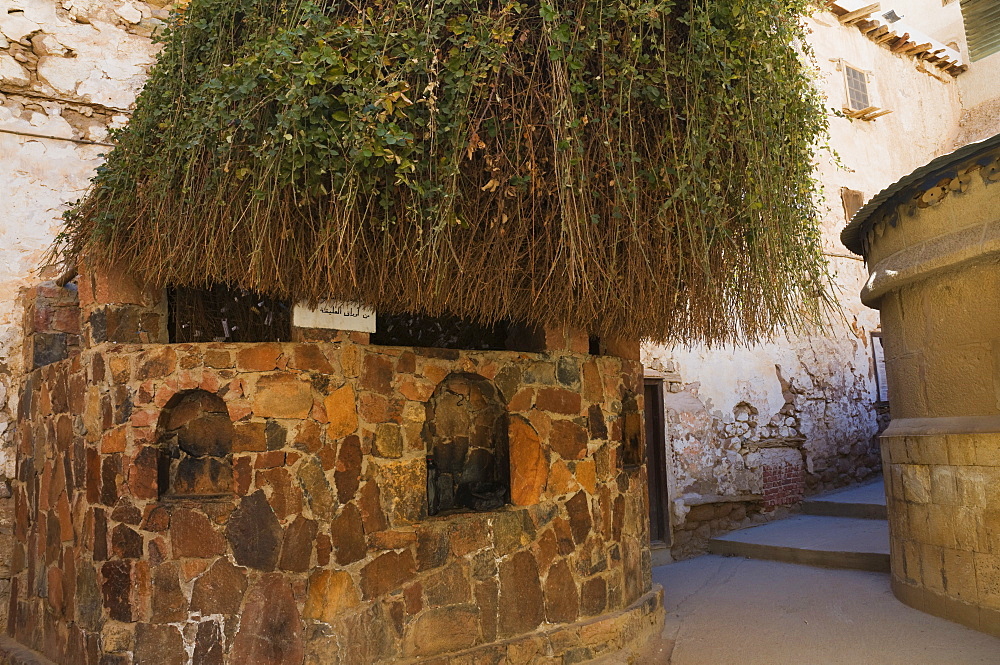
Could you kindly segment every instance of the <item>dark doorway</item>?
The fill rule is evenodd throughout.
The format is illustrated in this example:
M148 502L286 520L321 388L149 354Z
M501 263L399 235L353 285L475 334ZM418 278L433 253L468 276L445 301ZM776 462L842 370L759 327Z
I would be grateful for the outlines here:
M670 547L671 541L666 465L665 436L663 416L663 381L655 379L646 379L644 386L644 406L650 526L650 540L653 545Z

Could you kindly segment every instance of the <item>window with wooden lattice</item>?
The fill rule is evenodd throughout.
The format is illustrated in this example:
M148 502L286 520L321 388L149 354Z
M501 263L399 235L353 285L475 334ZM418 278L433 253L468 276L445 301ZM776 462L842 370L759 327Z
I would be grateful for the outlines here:
M865 109L871 106L871 97L869 93L867 73L863 71L845 64L844 69L845 81L847 88L848 107L853 110L858 111Z
M889 109L883 109L877 106L873 89L870 84L871 74L842 60L837 60L837 67L844 75L845 92L844 113L848 118L869 121L891 113Z

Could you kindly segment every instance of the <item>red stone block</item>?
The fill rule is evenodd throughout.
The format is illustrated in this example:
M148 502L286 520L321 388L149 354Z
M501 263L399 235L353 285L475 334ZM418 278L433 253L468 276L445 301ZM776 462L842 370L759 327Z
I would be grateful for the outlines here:
M57 616L61 615L63 611L63 601L62 572L57 566L53 566L47 569L48 603Z
M316 455L322 446L322 434L318 424L310 420L307 420L300 423L294 439L294 446Z
M169 528L170 520L170 512L163 506L156 506L149 503L145 509L145 514L143 518L142 527L145 530L160 533L164 532Z
M335 370L318 345L314 344L296 344L293 349L292 356L289 366L293 369L315 372L326 374L332 374Z
M394 362L391 358L378 354L368 353L364 358L360 384L362 389L390 396L392 392L392 382L395 375L394 368Z
M508 429L511 478L511 502L516 505L532 505L538 502L548 478L548 465L538 434L527 421L519 417L512 417Z
M236 355L236 368L245 371L270 371L276 369L279 357L283 351L281 345L274 343L262 343L239 350Z
M141 287L134 278L133 274L117 269L102 270L93 272L94 299L98 304L147 304L149 300Z
M253 474L251 468L251 460L249 456L239 456L234 458L233 472L234 488L237 495L245 496L249 491Z
M559 325L546 325L543 329L543 337L544 349L547 351L562 351L568 349L567 331L566 327Z
M499 578L500 582L498 635L505 637L522 634L533 630L543 621L544 600L540 584L540 579L537 563L528 551L519 551L500 564Z
M126 445L127 441L126 436L126 427L120 426L104 433L101 438L100 452L104 454L113 453L121 453L125 452Z
M204 366L221 369L234 367L234 361L232 352L224 349L207 349L204 355Z
M255 474L257 488L271 487L271 494L269 502L275 514L280 521L301 512L303 504L302 490L297 486L292 486L290 473L284 468L272 468L259 471Z
M332 542L327 534L321 534L317 536L316 542L317 562L318 566L323 567L329 565L332 552Z
M72 307L64 306L56 308L52 313L51 325L54 330L72 334L79 334L81 313L78 307Z
M571 421L565 420L554 421L550 437L550 443L553 449L561 455L565 460L574 460L583 459L586 455L589 438L587 430Z
M191 602L191 610L207 615L212 614L233 615L238 613L240 605L247 587L247 578L243 569L236 567L227 558L220 558L202 575L195 582L192 593Z
M361 585L364 599L369 600L383 595L400 587L414 576L416 571L412 551L407 550L400 552L388 552L381 555L361 569Z
M508 403L507 407L509 411L514 413L526 411L531 408L534 398L534 389L530 387L525 387L515 393Z
M358 413L368 422L374 424L388 422L390 418L389 400L381 395L369 392L364 392L360 394L358 409ZM332 420L332 414L330 416Z
M212 524L204 514L189 509L179 508L172 513L170 524L170 532L174 558L189 557L197 557L201 558L221 555L225 550L225 540L221 534L216 531Z
M258 665L300 665L305 655L302 634L302 626L297 606L289 583L279 574L270 574L262 577L259 583L247 595L246 604L232 648L231 662Z
M579 393L559 388L541 388L538 392L535 403L537 408L548 412L569 415L579 415L581 411L581 397Z
M139 499L156 499L159 493L158 480L158 455L156 447L147 445L142 447L131 461L128 470L128 484L133 496Z
M404 607L407 614L414 615L420 612L423 606L422 601L422 585L417 582L404 589L403 598L404 596Z
M128 561L120 560L105 562L101 568L101 575L103 579L102 589L103 603L111 619L128 622L133 621L133 612L131 596L132 580L132 564Z
M259 417L302 419L308 416L313 404L312 386L309 382L293 374L277 373L263 376L257 381L253 403L254 414Z
M387 519L381 505L380 496L380 492L377 484L373 481L367 481L361 488L358 500L358 506L361 511L363 519L365 533L373 533L387 528L388 524Z
M53 309L43 303L36 301L32 309L32 330L35 332L47 332L51 330L51 326L53 315Z
M584 331L571 328L567 332L569 350L574 353L585 354L589 353L590 347L588 334Z
M416 370L416 355L410 351L404 351L397 360L396 371L399 374L413 374Z
M254 468L258 469L273 468L283 466L285 462L285 452L281 450L269 451L261 453L255 456Z
M592 522L589 507L589 500L586 492L580 491L568 500L565 505L569 519L569 523L573 539L577 545L582 545L586 540L590 533Z
M335 550L335 557L338 564L346 565L362 559L367 555L367 550L362 515L358 508L353 504L347 504L338 516L330 522L330 538Z
M130 424L134 427L156 427L160 413L160 410L145 408L147 409L137 409L132 412L130 419Z
M435 387L432 383L410 376L403 376L398 379L399 387L398 389L400 394L407 399L413 401L425 402L430 398L434 391Z

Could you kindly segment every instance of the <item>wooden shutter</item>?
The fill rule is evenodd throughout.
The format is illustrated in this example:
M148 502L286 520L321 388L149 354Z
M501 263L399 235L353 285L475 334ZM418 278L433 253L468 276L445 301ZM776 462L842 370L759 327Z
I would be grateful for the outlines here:
M854 215L864 204L864 195L862 192L843 187L840 190L846 220L850 221Z
M1000 3L996 0L961 0L961 5L970 54L970 59L974 61L979 60L1000 51Z

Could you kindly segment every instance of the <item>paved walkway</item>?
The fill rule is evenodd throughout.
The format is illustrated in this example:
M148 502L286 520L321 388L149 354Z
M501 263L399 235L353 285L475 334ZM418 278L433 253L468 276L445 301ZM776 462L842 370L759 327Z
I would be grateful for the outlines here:
M902 605L891 593L888 575L883 573L817 568L795 564L708 555L653 569L653 579L665 588L666 625L657 655L647 655L637 663L653 665L857 665L1000 665L1000 640Z
M837 568L862 570L888 573L890 569L889 527L886 517L885 496L881 477L863 485L839 490L809 499L802 503L803 514L718 536L709 541L709 552L716 554Z

